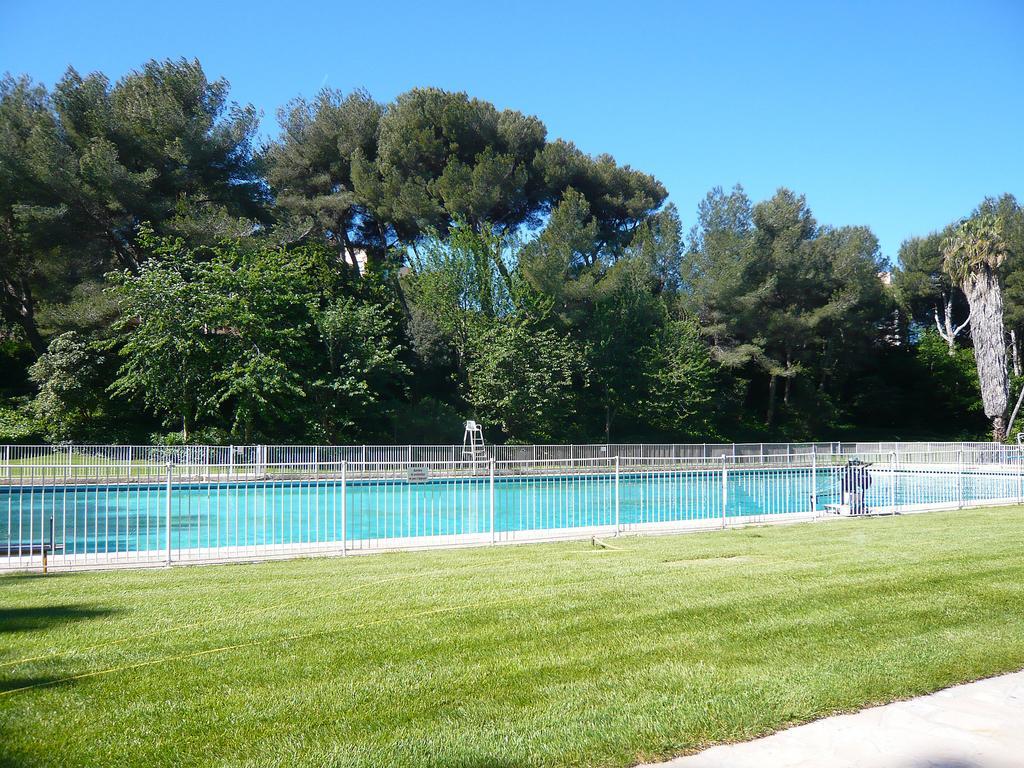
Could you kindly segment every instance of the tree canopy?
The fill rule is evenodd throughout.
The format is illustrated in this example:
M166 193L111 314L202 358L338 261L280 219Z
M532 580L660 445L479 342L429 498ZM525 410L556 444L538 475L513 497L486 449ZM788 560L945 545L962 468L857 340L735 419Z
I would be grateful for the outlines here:
M978 436L1021 386L1019 333L1024 331L1024 212L1010 194L986 199L962 221L906 239L892 264L867 225L820 222L800 193L782 187L765 200L751 200L742 187L711 189L690 220L655 177L552 135L538 117L440 88L415 88L383 103L364 91L328 91L288 102L277 112L278 134L258 147L259 116L253 106L234 103L226 80L209 78L198 61L149 61L117 81L71 69L51 88L14 74L0 80L0 359L0 440L455 441L463 417L481 421L493 441L769 440L856 436ZM998 287L1002 314L989 312Z

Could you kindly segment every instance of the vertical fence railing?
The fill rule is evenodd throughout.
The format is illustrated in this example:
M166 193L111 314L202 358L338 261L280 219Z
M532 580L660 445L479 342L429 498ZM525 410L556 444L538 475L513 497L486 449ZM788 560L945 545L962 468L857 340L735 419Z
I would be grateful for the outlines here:
M809 502L810 502L810 510L812 515L816 515L818 506L818 492L817 449L815 445L811 452L811 490Z
M172 536L173 527L172 520L172 497L173 475L173 465L169 462L167 466L166 491L166 501L165 508L166 516L165 521L166 549L166 563L169 567L172 562L172 549L173 545Z
M961 449L955 451L952 456L954 464L952 468L953 481L952 482L952 501L958 509L962 508L964 503L964 451Z
M489 501L489 516L490 542L493 546L496 542L495 515L495 460L492 456L488 461L489 477L488 489Z
M723 529L727 527L728 491L728 471L726 462L726 458L723 454L722 460L721 479L721 492L722 496L721 505L721 514L722 512L721 524ZM732 458L735 460L735 453Z
M614 461L614 514L615 536L617 537L621 534L620 501L620 457L615 454Z

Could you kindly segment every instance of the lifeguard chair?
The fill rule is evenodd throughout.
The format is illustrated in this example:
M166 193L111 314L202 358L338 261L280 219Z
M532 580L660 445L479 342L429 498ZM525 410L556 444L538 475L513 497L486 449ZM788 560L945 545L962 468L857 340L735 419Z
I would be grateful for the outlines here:
M468 462L472 463L474 471L478 462L486 462L488 458L481 427L475 420L468 420L464 422L464 435L462 451L462 460Z

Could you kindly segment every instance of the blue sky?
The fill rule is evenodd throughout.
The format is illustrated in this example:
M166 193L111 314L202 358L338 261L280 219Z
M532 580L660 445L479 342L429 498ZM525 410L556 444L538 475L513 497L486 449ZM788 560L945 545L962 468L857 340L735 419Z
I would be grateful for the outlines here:
M61 2L0 0L0 71L23 72L51 85L70 64L83 72L101 70L115 79L150 58L199 57L209 75L228 78L235 100L253 103L264 112L264 132L274 135L276 109L297 94L311 96L324 85L345 90L363 86L381 101L420 84L459 90L543 118L552 137L565 137L590 153L606 152L663 180L689 229L698 202L711 186L742 183L756 201L784 185L805 194L820 223L869 225L879 235L885 255L894 257L902 238L931 231L970 211L984 196L1009 192L1024 197L1024 0L789 2L421 2L192 2Z

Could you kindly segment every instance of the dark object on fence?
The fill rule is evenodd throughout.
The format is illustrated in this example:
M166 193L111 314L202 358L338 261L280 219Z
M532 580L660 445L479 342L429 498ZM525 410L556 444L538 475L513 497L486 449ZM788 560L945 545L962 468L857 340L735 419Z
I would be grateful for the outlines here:
M849 507L850 514L866 514L868 510L865 504L865 492L871 486L872 480L868 471L869 465L853 458L843 469L840 478L840 486L842 502Z

